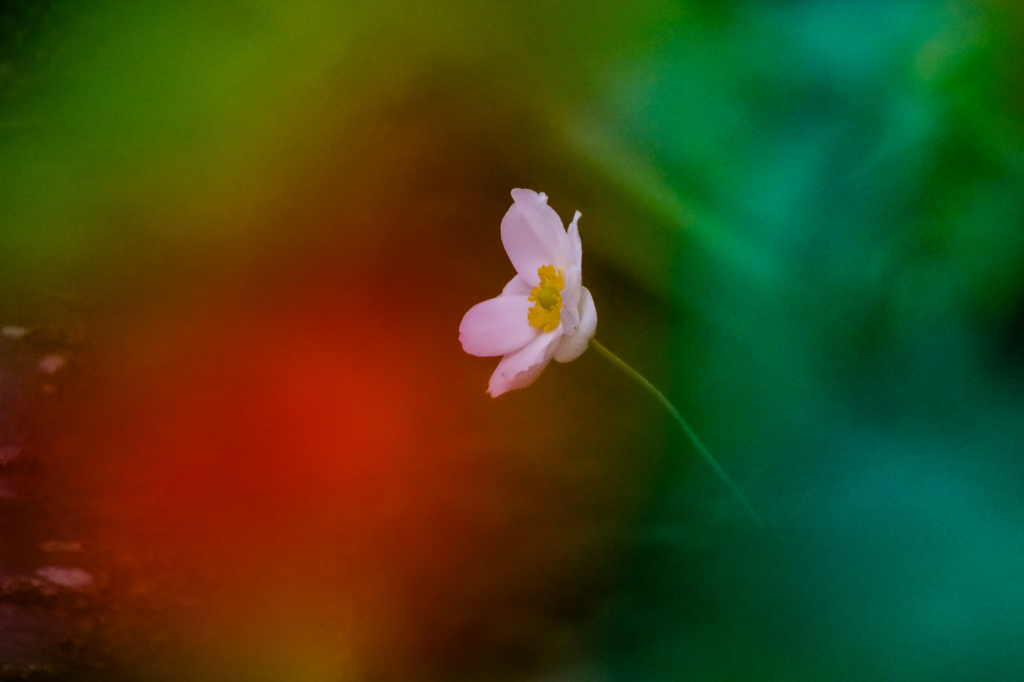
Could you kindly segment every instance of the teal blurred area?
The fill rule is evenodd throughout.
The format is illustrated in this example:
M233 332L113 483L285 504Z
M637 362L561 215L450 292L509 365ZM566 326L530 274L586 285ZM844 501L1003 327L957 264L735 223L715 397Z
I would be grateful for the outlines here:
M1019 47L1022 11L1013 4L788 2L738 5L720 22L686 25L644 59L622 65L591 129L604 125L643 170L642 176L598 150L593 156L678 237L679 251L664 291L674 310L671 353L673 395L747 486L771 528L762 536L711 523L705 498L694 499L695 466L668 482L650 511L647 544L637 551L633 579L606 634L608 643L629 641L617 670L623 679L1017 679L1024 671L1020 631L1024 603L1021 482L1024 232Z
M406 674L425 679L648 680L893 680L921 682L1024 680L1024 8L1014 0L783 0L707 2L271 2L25 2L4 5L0 40L0 312L43 317L52 292L71 292L99 311L93 323L118 327L163 306L184 307L215 292L294 282L310 267L369 268L402 261L427 284L397 293L421 308L441 298L433 324L449 324L453 347L437 361L482 396L490 366L454 347L460 312L497 293L511 274L497 232L513 186L545 191L564 220L579 208L587 279L600 315L597 337L665 391L748 495L765 523L755 527L655 403L593 353L548 371L523 393L466 409L464 448L495 455L510 515L497 536L530 556L531 536L558 547L558 567L523 558L524 588L494 588L487 575L468 575L460 603L492 637L475 640L439 612L421 614ZM537 419L537 405L566 423ZM479 569L515 581L486 561Z

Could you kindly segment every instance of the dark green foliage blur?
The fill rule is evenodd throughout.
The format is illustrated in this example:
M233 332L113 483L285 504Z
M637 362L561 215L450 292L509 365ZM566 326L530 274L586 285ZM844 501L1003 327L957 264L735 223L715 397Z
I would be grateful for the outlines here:
M691 473L667 484L652 509L627 584L602 633L618 679L783 680L1015 680L1024 675L1024 497L1024 116L1023 12L1017 3L842 2L739 3L716 21L681 21L662 43L624 68L602 102L602 120L642 163L651 180L644 183L681 242L666 294L676 311L673 344L673 395L748 488L770 530L740 532L741 521L718 524L693 499ZM673 222L675 200L693 210L692 220Z
M593 680L1002 682L1024 678L1024 6L1013 0L795 0L711 2L492 2L276 3L235 0L211 10L200 3L72 3L5 2L0 13L0 256L3 306L39 288L85 289L101 300L157 265L179 273L177 260L234 263L276 239L251 197L317 166L315 144L302 147L302 137L322 128L342 148L393 137L428 140L413 161L382 175L381 206L393 196L484 195L500 216L512 185L546 191L564 219L580 208L587 277L601 316L597 337L661 386L752 500L766 526L754 527L667 419L656 414L645 465L654 472L610 575L573 624L582 654L552 679ZM213 216L245 214L240 225L191 231L200 204ZM586 371L604 372L623 400L647 400L588 354ZM542 379L569 395L573 368L558 368ZM466 219L451 230L497 232L497 222ZM175 207L155 219L138 207L154 204Z

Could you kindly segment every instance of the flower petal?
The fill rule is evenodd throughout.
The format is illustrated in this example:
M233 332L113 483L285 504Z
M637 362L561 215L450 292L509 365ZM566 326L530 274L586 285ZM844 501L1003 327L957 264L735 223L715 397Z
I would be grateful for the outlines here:
M506 284L499 296L529 296L532 292L532 286L517 274Z
M502 241L509 258L519 274L531 287L539 284L538 268L544 265L552 265L565 271L572 265L572 254L568 236L557 213L547 205L547 198L545 194L523 189L513 189L512 194L515 201L503 218L501 228Z
M577 358L587 349L589 341L594 335L596 330L597 318L596 308L591 294L587 288L582 287L582 299L580 305L580 324L575 334L563 336L554 356L555 360L562 363L569 362Z
M582 214L576 210L572 221L568 228L567 234L570 244L570 253L573 263L580 267L582 263L582 246L577 223Z
M485 301L474 306L464 315L459 330L460 334L459 339L464 351L472 355L483 357L505 355L521 349L535 339L538 334L537 330L529 325L528 312L533 304L526 296L500 296Z
M579 306L582 289L580 267L571 266L565 276L565 283L562 293L561 321L566 334L575 334L580 321L580 310Z
M492 397L496 397L508 391L525 387L533 383L539 376L552 358L563 332L560 327L551 332L543 333L525 347L502 358L489 381L488 392Z

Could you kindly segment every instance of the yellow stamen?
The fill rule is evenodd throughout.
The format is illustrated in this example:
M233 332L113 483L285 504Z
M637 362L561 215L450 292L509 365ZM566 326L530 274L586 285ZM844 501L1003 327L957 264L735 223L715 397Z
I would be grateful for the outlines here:
M545 332L553 331L559 325L562 302L561 292L564 286L562 271L555 269L553 265L544 265L537 270L540 280L539 286L533 287L529 300L536 304L528 311L528 318L530 325Z

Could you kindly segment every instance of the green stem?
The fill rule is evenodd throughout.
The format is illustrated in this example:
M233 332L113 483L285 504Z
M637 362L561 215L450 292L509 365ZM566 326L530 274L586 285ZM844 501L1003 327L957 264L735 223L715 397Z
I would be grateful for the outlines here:
M638 382L662 404L671 415L709 466L715 471L725 484L740 501L758 525L762 525L760 519L741 491L731 479L704 445L690 426L678 411L660 391L644 377L629 365L592 337L589 343L600 353Z

